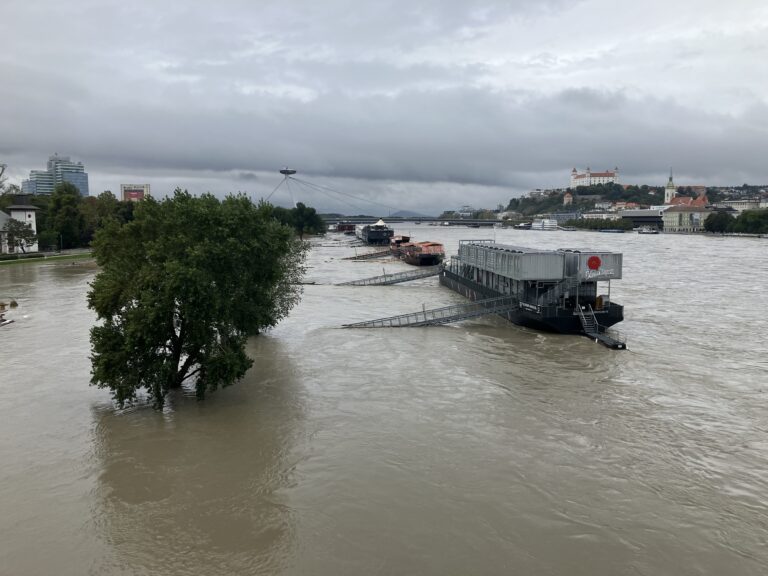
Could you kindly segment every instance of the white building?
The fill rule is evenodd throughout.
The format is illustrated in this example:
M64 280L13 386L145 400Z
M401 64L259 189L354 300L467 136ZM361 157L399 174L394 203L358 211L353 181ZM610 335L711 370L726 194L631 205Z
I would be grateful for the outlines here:
M34 206L25 204L15 204L7 207L8 215L0 210L0 253L16 253L16 248L8 243L7 233L3 231L7 223L10 219L14 219L29 225L34 233L37 234L36 225L36 211L39 209ZM36 242L30 246L23 248L26 253L34 252L38 252L38 243Z
M575 167L571 171L570 186L571 188L575 188L578 186L589 186L598 184L619 183L619 172L616 166L613 171L606 170L605 172L592 172L588 166L584 173L579 173Z
M759 198L744 198L746 199L732 200L726 200L718 203L718 206L734 208L733 209L740 213L746 210L755 210L761 208L761 202Z
M703 232L706 219L712 211L711 209L699 206L673 206L663 212L663 229L665 233L692 233Z
M582 214L582 219L593 220L616 220L620 219L620 215L615 212L611 212L595 210L593 211L589 211Z

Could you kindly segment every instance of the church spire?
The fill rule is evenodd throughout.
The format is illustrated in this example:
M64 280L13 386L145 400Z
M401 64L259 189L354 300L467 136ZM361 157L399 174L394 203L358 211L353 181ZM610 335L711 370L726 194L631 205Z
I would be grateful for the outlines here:
M673 181L673 172L671 167L670 172L669 180L665 188L665 204L670 204L676 195L677 190L675 185Z

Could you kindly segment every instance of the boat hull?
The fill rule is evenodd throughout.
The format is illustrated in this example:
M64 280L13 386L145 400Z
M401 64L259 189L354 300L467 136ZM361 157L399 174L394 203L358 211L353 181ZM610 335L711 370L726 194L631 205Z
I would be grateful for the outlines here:
M552 306L543 307L521 302L518 308L510 312L498 314L514 324L542 331L566 334L585 334L579 316L575 309L565 309ZM480 300L506 295L494 290L483 286L453 273L445 269L440 276L440 283L445 286L471 300ZM623 320L623 306L610 303L607 309L595 313L599 323L603 327L609 327Z
M444 256L443 254L416 254L408 252L402 254L402 260L409 264L417 266L435 266L443 262Z

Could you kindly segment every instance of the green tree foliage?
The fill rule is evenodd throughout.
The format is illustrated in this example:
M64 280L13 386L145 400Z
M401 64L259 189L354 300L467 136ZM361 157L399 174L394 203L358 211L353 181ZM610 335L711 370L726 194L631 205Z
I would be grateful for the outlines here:
M55 187L49 203L47 229L55 233L60 240L62 249L82 246L81 241L85 231L85 219L80 209L82 198L77 188L69 182L63 182Z
M704 227L707 232L720 233L729 232L732 228L736 220L731 215L725 212L719 211L711 214L707 217L704 223Z
M298 301L307 245L296 240L293 231L273 218L269 204L253 205L245 196L227 197L223 202L208 194L197 198L178 189L172 198L160 202L147 198L136 207L134 220L122 226L115 219L110 220L95 235L94 252L101 269L88 295L89 305L103 322L91 330L92 356L92 384L111 389L114 399L121 405L136 398L138 391L145 390L157 407L162 407L166 393L188 381L194 383L198 399L221 386L231 385L253 364L243 350L247 338L280 321Z
M37 241L37 237L35 233L32 229L31 225L11 217L6 223L3 229L7 234L7 242L16 249L20 249L23 253Z
M568 211L586 211L594 208L596 201L625 202L635 202L644 207L664 202L663 188L631 185L626 187L619 184L609 183L589 186L580 186L575 189L568 189L573 196L571 206L563 206L564 192L556 192L537 197L511 198L506 210L516 211L526 216L546 213Z
M768 234L768 209L758 209L756 210L745 210L737 217L731 230L736 233L761 234Z
M80 211L83 218L83 231L80 244L84 246L90 244L96 231L100 228L104 226L109 219L116 219L122 223L124 223L132 219L132 208L133 202L120 202L110 191L104 191L96 197L91 196L83 198L80 204ZM130 211L130 217L126 218L124 214L127 207Z
M300 202L294 208L288 209L281 207L271 207L271 215L284 225L292 227L302 240L305 233L310 234L323 234L327 228L323 220L317 213L315 209L307 206Z

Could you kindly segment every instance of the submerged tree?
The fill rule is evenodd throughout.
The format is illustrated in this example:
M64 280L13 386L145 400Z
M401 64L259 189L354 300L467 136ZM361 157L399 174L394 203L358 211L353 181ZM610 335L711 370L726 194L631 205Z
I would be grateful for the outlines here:
M194 382L198 399L221 386L228 386L243 376L252 363L243 350L248 337L276 324L298 302L307 246L296 239L291 229L269 217L269 205L254 206L244 195L219 200L209 194L198 198L177 189L173 197L161 202L147 198L136 207L134 220L124 225L113 219L97 232L94 242L94 253L101 270L92 285L87 300L103 323L91 329L92 357L92 384L110 389L119 405L136 398L138 390L146 390L157 407L162 407L166 393L188 381Z

